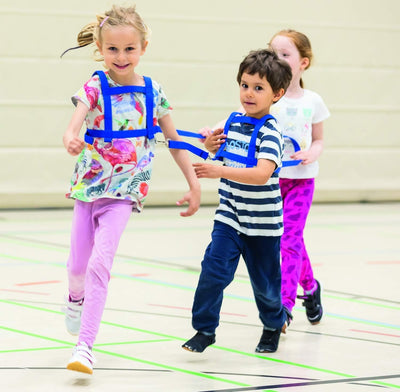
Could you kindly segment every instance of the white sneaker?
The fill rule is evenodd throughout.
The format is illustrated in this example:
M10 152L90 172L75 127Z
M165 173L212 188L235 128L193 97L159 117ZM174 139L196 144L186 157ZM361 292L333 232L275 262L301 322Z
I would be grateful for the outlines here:
M81 322L81 315L83 307L83 299L78 302L73 302L66 298L66 302L65 306L63 310L65 314L65 322L67 330L70 334L75 336L79 334Z
M91 374L93 373L93 365L96 361L93 355L92 350L88 347L86 343L78 343L74 348L72 356L67 365L67 369L81 372Z

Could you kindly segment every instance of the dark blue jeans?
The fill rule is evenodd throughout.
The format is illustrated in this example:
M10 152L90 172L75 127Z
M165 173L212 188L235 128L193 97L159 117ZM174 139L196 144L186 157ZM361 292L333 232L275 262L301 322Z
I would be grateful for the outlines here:
M192 312L192 324L195 330L208 333L214 333L219 323L219 318L223 297L223 290L232 282L241 254L247 267L261 321L266 328L281 329L285 321L285 315L282 304L281 297L280 241L280 237L250 236L239 233L228 225L215 220L212 235L212 240L205 252L198 284L195 294Z

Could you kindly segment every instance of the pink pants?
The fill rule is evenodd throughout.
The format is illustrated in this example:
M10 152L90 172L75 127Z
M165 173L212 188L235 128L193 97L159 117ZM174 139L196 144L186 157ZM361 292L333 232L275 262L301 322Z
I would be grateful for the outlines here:
M312 203L314 188L314 179L290 179L280 178L280 184L283 202L283 209L284 231L281 240L281 255L282 259L281 263L282 277L282 304L292 312L296 299L298 283L302 287L304 291L313 291L316 286L311 265L304 242L303 233L309 211Z
M88 346L92 347L99 329L102 315L105 305L113 260L117 250L120 238L125 228L132 211L132 202L126 200L106 199L100 199L93 202L83 202L76 199L72 225L70 253L67 264L69 284L69 294L72 300L84 299L79 342L85 342Z

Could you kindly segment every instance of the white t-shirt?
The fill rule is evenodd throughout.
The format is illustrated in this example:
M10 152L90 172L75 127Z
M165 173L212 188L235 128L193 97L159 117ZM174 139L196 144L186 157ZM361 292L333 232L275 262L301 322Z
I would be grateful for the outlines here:
M304 88L304 94L301 98L291 99L284 96L276 103L271 106L270 112L277 120L283 132L283 136L288 136L296 140L302 150L308 150L312 142L312 125L323 121L330 116L329 111L319 94ZM281 178L302 179L307 178L315 178L318 174L319 166L317 161L307 165L302 165L283 167L278 175ZM290 156L294 153L294 148L289 139L285 138L284 141L285 145L283 161L291 161Z

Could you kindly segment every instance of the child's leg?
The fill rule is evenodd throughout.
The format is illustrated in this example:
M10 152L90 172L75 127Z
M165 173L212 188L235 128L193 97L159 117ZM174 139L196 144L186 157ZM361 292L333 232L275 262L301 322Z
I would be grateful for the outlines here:
M259 316L265 328L280 330L280 331L286 319L286 314L283 308L281 298L281 279L280 256L280 237L247 236L241 235L240 237L243 242L243 257L246 264L254 293L256 304L259 311Z
M132 202L123 200L99 199L93 203L94 241L92 253L89 260L86 273L85 286L85 299L81 322L81 326L79 338L79 342L84 342L90 347L92 347L99 328L106 300L111 270L115 254L117 250L120 238L132 212Z
M282 298L283 304L291 312L296 301L297 287L302 276L302 284L314 286L313 271L304 246L303 232L312 201L314 188L314 179L280 179L280 183L283 201L284 232L281 239L282 273Z
M315 279L314 278L313 272L310 260L303 240L302 266L300 274L299 283L303 290L309 294L312 294L317 288L317 284Z
M192 312L192 324L194 329L198 331L210 334L214 334L219 322L220 309L222 304L223 296L223 291L232 281L236 270L241 252L239 237L236 231L231 227L216 220L212 234L212 240L207 248L201 265L202 268L197 288L195 294Z
M77 200L75 202L71 233L71 239L70 252L67 264L67 268L69 284L69 295L72 300L77 301L83 298L85 293L85 277L87 265L92 251L94 236L94 230L92 218L92 211L93 203L88 203Z

